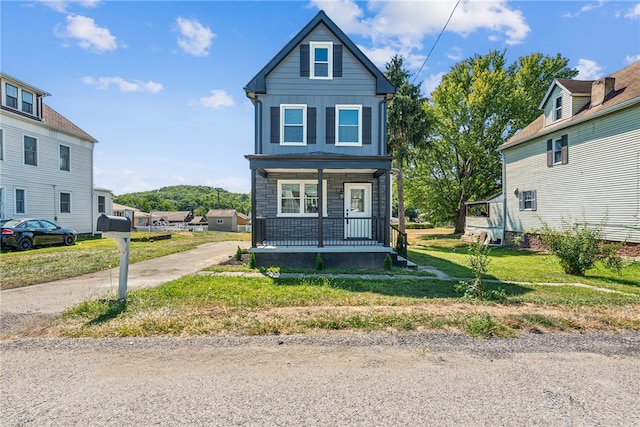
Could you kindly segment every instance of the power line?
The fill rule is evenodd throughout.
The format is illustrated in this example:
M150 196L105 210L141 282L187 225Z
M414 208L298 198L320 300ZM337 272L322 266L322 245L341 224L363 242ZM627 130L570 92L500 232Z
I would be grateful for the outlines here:
M435 48L441 37L448 25L454 13L460 2L460 0L458 0L455 5L453 9L441 31L424 61L419 70L415 75L411 83L412 85L415 81L415 80L422 70L425 65L431 54Z

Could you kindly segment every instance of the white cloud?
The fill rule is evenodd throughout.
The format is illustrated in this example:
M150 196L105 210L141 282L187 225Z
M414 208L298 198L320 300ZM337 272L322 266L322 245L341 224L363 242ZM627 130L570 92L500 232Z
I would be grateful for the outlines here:
M191 101L190 106L197 105L215 109L223 107L229 107L235 105L234 101L231 96L222 90L212 90L210 96L206 97L202 97L197 101Z
M177 20L179 31L181 35L178 39L178 44L183 50L187 54L195 56L208 56L208 50L213 43L213 39L217 36L208 27L204 27L201 23L196 20L194 20L178 17Z
M627 55L624 60L624 63L627 64L632 64L636 62L640 61L640 54L636 55Z
M65 0L67 1L59 0L37 0L42 3L48 7L58 12L66 13L70 5L79 5L86 8L95 8L100 4L101 0Z
M97 26L94 19L78 15L67 15L67 26L62 30L56 29L55 33L57 37L75 39L78 45L84 49L99 53L110 51L117 49L116 37L112 35L107 28Z
M83 78L83 83L96 86L100 89L107 89L113 85L117 86L120 91L126 93L133 92L156 93L160 92L163 88L163 84L152 82L153 81L143 82L138 80L128 81L120 77L101 77L97 79L88 76Z
M603 68L599 65L595 61L587 59L580 59L576 67L579 72L576 78L580 80L594 80L599 78L602 76Z
M634 19L640 18L640 3L638 3L625 14L626 19L627 18Z
M423 82L421 88L422 88L422 92L428 96L432 93L435 88L439 86L442 81L443 76L447 73L443 72L427 76Z
M426 37L439 34L456 4L456 0L437 1L400 1L382 2L372 1L367 4L367 18L364 11L354 0L311 0L310 5L326 11L333 21L347 33L356 34L371 39L373 46L365 53L381 68L395 54L403 55L408 67L418 68L423 64L425 57L423 42ZM476 2L472 1L461 2L456 9L446 31L466 36L478 30L489 30L488 38L493 41L503 41L508 45L522 43L531 30L526 22L522 12L509 7L506 0L488 0Z

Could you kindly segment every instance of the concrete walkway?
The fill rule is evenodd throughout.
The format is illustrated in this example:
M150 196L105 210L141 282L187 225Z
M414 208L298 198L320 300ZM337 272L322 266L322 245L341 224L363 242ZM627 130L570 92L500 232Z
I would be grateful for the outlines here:
M0 315L15 314L58 314L71 307L84 301L99 298L113 298L117 296L119 277L119 266L111 269L76 277L20 288L0 291ZM251 245L248 241L228 241L226 242L208 243L191 250L141 262L130 264L128 275L128 290L157 286L186 275L193 274L209 266L225 261L234 255L238 246L245 249Z

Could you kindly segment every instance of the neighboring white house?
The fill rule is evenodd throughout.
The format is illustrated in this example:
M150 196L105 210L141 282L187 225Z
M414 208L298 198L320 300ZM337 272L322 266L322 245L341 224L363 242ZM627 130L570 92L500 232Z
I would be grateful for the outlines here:
M39 217L55 221L63 226L73 228L79 233L91 233L95 230L98 196L93 187L93 150L97 140L44 103L43 98L50 95L45 91L0 72L0 214L2 218L14 218Z
M461 238L466 241L474 241L479 238L484 242L495 244L499 244L503 242L503 210L504 198L503 194L498 194L486 200L466 203L465 233Z
M114 197L112 191L104 188L94 187L94 192L95 198L94 202L96 218L102 214L113 215L113 211L114 207L113 199Z
M593 81L558 79L553 82L539 107L545 112L537 119L505 143L499 149L504 155L505 232L507 237L521 234L525 231L540 228L543 220L552 227L559 227L563 221L597 226L605 220L604 239L640 243L640 61L604 78Z

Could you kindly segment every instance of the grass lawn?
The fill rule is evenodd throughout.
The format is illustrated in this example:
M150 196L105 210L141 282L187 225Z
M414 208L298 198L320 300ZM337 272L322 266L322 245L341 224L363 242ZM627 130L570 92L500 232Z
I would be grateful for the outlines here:
M79 240L74 246L59 246L34 249L26 252L12 251L1 251L0 256L0 268L2 272L2 280L0 284L0 289L9 289L77 276L102 270L119 265L119 253L113 238ZM201 244L229 240L250 240L250 235L246 233L207 232L183 232L173 233L171 239L154 241L132 241L130 248L130 262L132 263L192 249ZM134 232L131 238L144 238L153 235L149 233Z
M89 301L71 309L45 332L51 336L92 337L223 335L246 335L320 333L331 331L456 331L479 337L509 337L524 333L640 330L640 271L637 265L628 266L621 277L598 271L585 279L565 275L550 256L497 247L491 254L490 277L500 280L534 282L529 284L489 283L489 289L503 289L507 297L499 302L467 300L454 290L457 281L443 281L428 277L379 279L308 277L303 279L263 277L226 277L202 274L184 277L156 288L131 292L126 303L114 301ZM410 259L434 265L453 276L471 276L466 264L466 247L453 236L440 235L411 241ZM253 271L246 266L211 267L211 271ZM570 285L588 279L593 286L619 291L613 292ZM557 285L542 284L553 280Z

